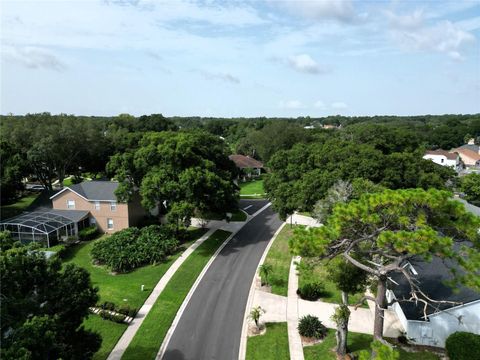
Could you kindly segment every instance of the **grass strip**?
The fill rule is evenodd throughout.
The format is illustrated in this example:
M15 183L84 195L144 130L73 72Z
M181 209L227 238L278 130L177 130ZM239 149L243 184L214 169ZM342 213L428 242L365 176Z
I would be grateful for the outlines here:
M326 338L320 343L312 346L304 347L304 356L305 360L313 360L317 359L328 360L336 360L336 355L334 350L336 345L335 330L329 329ZM370 351L370 344L373 339L372 335L352 332L349 332L347 342L348 351L357 355L362 350L366 350ZM437 355L427 351L413 352L407 352L399 348L400 355L399 360L438 360L439 358Z
M28 208L34 201L39 195L39 193L32 193L21 198L14 203L6 205L2 205L0 208L0 219L5 219L13 217L20 214Z
M279 233L273 243L264 262L265 264L272 265L272 272L269 276L269 282L271 286L272 293L283 296L288 296L288 284L290 265L292 256L289 250L288 241L293 234L293 228L290 228L290 225L285 225Z
M115 322L103 319L99 315L90 314L88 318L84 320L83 324L85 328L89 330L100 334L102 338L102 343L100 349L93 355L93 360L103 360L107 358L109 354L113 349L118 340L126 329L128 325L126 324L115 323Z
M121 359L143 360L155 358L168 330L172 323L182 303L199 275L211 257L222 243L226 240L231 233L223 230L217 230L201 245L190 255L175 273L162 292L143 322Z
M263 183L263 179L258 179L260 180L255 180L246 182L242 182L239 184L240 190L240 195L242 198L251 197L263 197L265 194Z
M265 334L247 338L247 343L246 360L286 360L290 359L289 350L288 333L287 322L282 323L267 323L266 326L267 329Z

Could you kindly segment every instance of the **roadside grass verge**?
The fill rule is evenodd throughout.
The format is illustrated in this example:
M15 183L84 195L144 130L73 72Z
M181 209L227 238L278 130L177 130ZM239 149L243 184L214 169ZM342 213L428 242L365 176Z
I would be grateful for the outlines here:
M272 272L269 276L269 282L271 286L272 293L283 296L288 296L288 288L289 272L292 256L289 250L288 241L293 234L293 229L287 224L281 230L274 241L265 259L264 263L272 266Z
M317 359L328 360L335 360L336 356L334 350L336 345L335 330L329 328L326 338L320 343L312 346L304 347L304 356L305 360L313 360ZM373 339L372 335L352 332L348 332L348 339L347 343L348 351L357 355L362 350L366 350L370 351L370 344ZM439 360L438 356L428 351L414 352L407 352L399 348L400 356L399 360Z
M239 210L234 213L232 213L232 217L231 217L230 221L235 222L243 222L247 220L247 215L244 211L240 210Z
M240 191L240 197L243 198L263 198L265 197L265 193L263 183L263 179L257 179L259 180L254 180L245 182L241 182L239 183Z
M226 240L231 233L223 230L217 230L201 245L191 254L174 274L142 323L135 336L122 357L123 360L154 359L180 307L195 281L211 257L222 243Z
M93 360L103 360L107 358L109 354L113 349L118 340L122 335L128 325L124 324L116 323L112 321L102 319L99 315L90 314L87 319L84 320L83 324L85 328L91 331L99 333L102 338L102 342L101 347L98 352L93 355Z
M342 303L341 295L341 291L337 289L336 285L328 279L326 265L328 260L310 262L305 258L301 260L301 264L297 267L299 275L299 288L302 287L305 283L318 282L324 286L324 292L320 299L322 301L330 303L335 303L339 304ZM349 295L349 304L356 304L364 295L360 293ZM366 303L361 305L361 307L369 308Z
M31 193L19 199L15 202L11 204L5 205L0 206L0 218L5 219L13 217L20 214L28 208L34 201L39 195L39 193Z
M289 350L288 333L287 322L283 322L281 323L266 323L267 330L265 334L247 338L246 360L286 360L290 359Z
M65 263L73 263L84 268L89 272L93 286L99 287L99 303L107 301L120 305L125 304L138 309L142 306L144 302L160 279L172 264L192 242L202 236L209 229L189 229L189 238L181 247L175 255L169 257L165 262L155 265L147 265L124 274L119 274L113 275L106 267L93 265L90 253L94 243L100 239L95 240L83 243L67 248L63 257ZM144 285L144 291L141 291L141 285Z

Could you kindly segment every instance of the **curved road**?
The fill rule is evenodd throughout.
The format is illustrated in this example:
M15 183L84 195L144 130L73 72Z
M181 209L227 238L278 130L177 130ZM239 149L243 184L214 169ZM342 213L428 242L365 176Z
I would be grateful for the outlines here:
M174 360L237 360L245 309L251 284L260 259L269 241L282 223L276 214L269 207L256 216L239 231L222 250L212 264L199 284L181 317L166 349L163 359ZM252 201L242 200L240 207L251 214L268 203L265 201Z

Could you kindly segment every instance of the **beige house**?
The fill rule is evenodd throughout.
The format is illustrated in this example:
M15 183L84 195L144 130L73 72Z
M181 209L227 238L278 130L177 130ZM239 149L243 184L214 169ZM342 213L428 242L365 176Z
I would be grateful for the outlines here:
M51 197L54 210L77 210L88 211L89 224L97 226L100 232L111 233L136 225L147 213L140 204L140 199L137 195L131 202L125 203L118 202L115 193L118 187L118 182L108 181L88 181L66 187Z
M480 146L470 143L461 146L461 147L453 149L450 151L457 153L460 157L464 164L468 167L480 167Z

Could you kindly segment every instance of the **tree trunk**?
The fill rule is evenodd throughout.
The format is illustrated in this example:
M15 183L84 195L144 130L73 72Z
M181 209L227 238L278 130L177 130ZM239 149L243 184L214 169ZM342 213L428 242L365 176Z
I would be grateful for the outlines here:
M347 306L349 305L348 300L348 293L344 291L342 291L341 294L342 299L342 303Z
M378 280L376 300L375 308L374 323L374 340L382 340L383 338L384 315L384 311L386 299L386 284L387 278L385 275L381 275Z
M338 321L337 325L336 336L337 345L336 350L337 358L343 359L347 353L347 346L348 324L348 319L344 319L343 321Z

